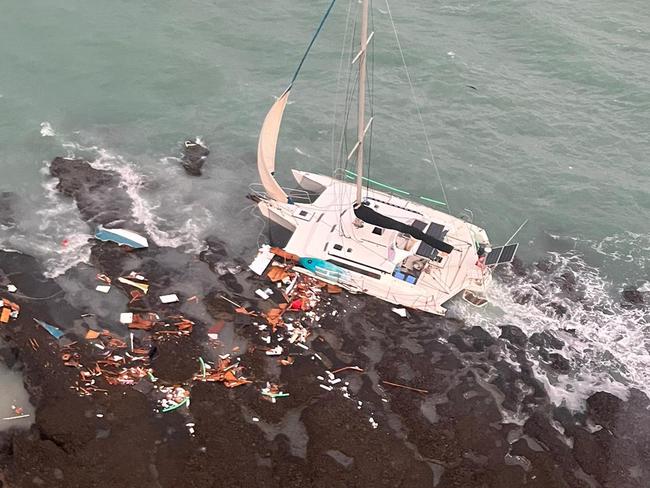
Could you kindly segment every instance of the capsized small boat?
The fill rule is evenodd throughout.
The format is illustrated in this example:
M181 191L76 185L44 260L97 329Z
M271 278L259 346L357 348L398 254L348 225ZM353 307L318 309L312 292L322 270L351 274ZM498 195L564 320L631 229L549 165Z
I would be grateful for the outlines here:
M95 238L96 238L102 241L108 241L116 243L121 246L123 245L135 249L148 248L148 242L145 237L130 230L117 228L107 229L100 225L95 234Z
M366 58L375 33L368 34L368 0L359 3L360 29L359 50L352 63L358 65L356 140L351 151L332 176L293 170L293 176L302 190L292 190L281 187L275 178L276 149L283 115L292 89L302 65L334 4L333 0L305 53L289 86L276 101L267 114L262 126L258 142L257 165L262 188L251 185L251 197L265 217L292 232L284 250L300 257L298 271L355 292L368 294L388 302L441 315L446 313L445 303L460 293L472 305L483 306L488 302L484 293L492 280L492 267L513 260L518 244L492 248L486 230L472 223L471 213L458 217L451 215L443 187L444 202L425 197L414 198L410 193L365 177L364 168L368 161L364 151L373 117L366 121ZM356 160L356 172L346 168L347 162ZM438 205L441 209L433 208L427 204Z

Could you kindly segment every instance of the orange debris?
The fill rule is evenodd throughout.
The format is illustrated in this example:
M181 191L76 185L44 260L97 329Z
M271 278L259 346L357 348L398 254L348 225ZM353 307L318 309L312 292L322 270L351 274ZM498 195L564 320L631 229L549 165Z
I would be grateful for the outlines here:
M280 248L274 247L273 246L270 250L272 253L286 260L286 261L290 261L296 263L300 262L299 261L299 256L295 255L296 254L289 253Z
M292 275L284 268L277 266L271 266L267 274L268 278L273 282L283 281L286 277L288 277Z

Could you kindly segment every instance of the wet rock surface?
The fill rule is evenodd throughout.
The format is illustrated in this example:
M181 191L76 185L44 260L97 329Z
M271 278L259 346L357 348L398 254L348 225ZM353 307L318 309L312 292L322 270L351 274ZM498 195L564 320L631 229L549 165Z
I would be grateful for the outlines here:
M11 192L2 191L4 192L0 192L0 227L9 228L14 227L16 223L14 219L14 208L17 199L15 194Z
M130 214L132 203L126 192L120 185L121 181L117 172L95 169L87 161L57 157L50 163L50 174L60 180L56 188L66 195L74 198L82 218L90 223L97 225L123 222Z
M97 313L95 301L71 300L57 282L43 278L41 264L27 255L0 251L0 271L19 287L20 318L0 330L16 361L22 363L26 385L38 410L31 430L5 433L0 441L0 464L9 487L214 487L218 486L311 487L510 487L643 488L650 476L650 400L634 389L626 399L600 392L590 396L583 414L554 407L534 374L528 352L543 350L556 369L566 371L562 339L544 332L528 337L515 326L504 326L498 339L478 327L466 328L462 322L414 313L407 319L398 318L385 303L366 297L335 295L309 339L311 351L297 354L293 365L280 367L276 358L266 356L252 317L238 314L223 297L261 311L271 306L255 296L254 290L270 283L249 273L234 269L242 263L214 236L200 256L154 246L132 253L111 243L95 242L90 263L69 271L65 279L81 274L104 273L114 278L136 269L151 281L149 294L130 303L129 288L113 286L124 306L97 322L126 339L129 331L117 321L121 311L152 311L167 315L181 313L195 323L192 335L151 340L152 369L163 385L186 384L199 371L198 357L214 360L218 354L236 351L252 384L229 389L218 383L192 383L190 408L160 414L144 386L110 386L108 394L81 398L71 387L78 379L77 368L61 366L59 347L51 336L33 323L33 316L57 324L72 338L84 341L72 324L84 314ZM118 215L129 215L131 202L120 192L116 175L65 160L53 165L52 173L60 178L60 190L76 200L82 217L89 222L109 222ZM336 375L349 385L350 397L320 388L319 374L355 365L364 371L346 370ZM271 404L259 394L266 381L277 382L290 396ZM206 330L217 321L223 324L224 347L209 343ZM104 206L92 195L100 189L115 189L117 198ZM173 291L181 300L179 304L162 305L155 297ZM187 422L193 422L194 435L189 434Z
M181 163L186 172L190 175L195 176L200 176L202 173L202 169L207 159L207 157L210 153L209 149L202 144L198 139L188 139L183 144L183 157Z

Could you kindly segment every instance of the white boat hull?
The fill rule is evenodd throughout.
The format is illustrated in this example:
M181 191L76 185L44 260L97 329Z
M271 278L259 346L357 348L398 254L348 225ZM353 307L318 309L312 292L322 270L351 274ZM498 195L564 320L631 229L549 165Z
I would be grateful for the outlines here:
M295 179L306 191L322 193L311 203L283 203L264 198L258 204L262 214L293 233L284 250L299 256L324 262L341 269L332 275L317 273L304 268L296 268L301 272L317 276L325 281L337 284L350 291L366 293L391 303L444 316L447 311L443 304L467 289L477 296L482 296L491 279L490 269L480 264L477 253L477 244L490 245L484 230L470 223L434 209L377 190L367 189L367 199L371 206L381 213L406 223L417 223L428 228L444 228L444 240L455 248L450 254L423 252L421 242L390 229L382 229L367 223L360 224L354 215L355 185L326 176L294 170Z

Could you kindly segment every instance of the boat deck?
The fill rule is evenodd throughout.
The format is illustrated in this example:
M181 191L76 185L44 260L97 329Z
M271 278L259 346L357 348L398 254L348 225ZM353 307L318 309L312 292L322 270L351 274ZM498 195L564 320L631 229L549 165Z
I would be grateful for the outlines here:
M424 232L437 236L455 248L450 254L441 253L425 243L405 236L394 230L381 228L364 222L360 227L353 210L357 188L352 184L325 176L308 173L298 173L303 180L308 179L312 189L320 186L323 190L313 203L292 205L272 203L282 206L283 219L293 222L295 229L285 249L299 256L326 260L348 271L344 285L351 289L374 295L390 302L443 314L442 304L463 290L484 282L484 271L475 264L478 258L475 245L477 227L453 216L384 192L368 189L365 196L372 209L386 216L417 227Z

